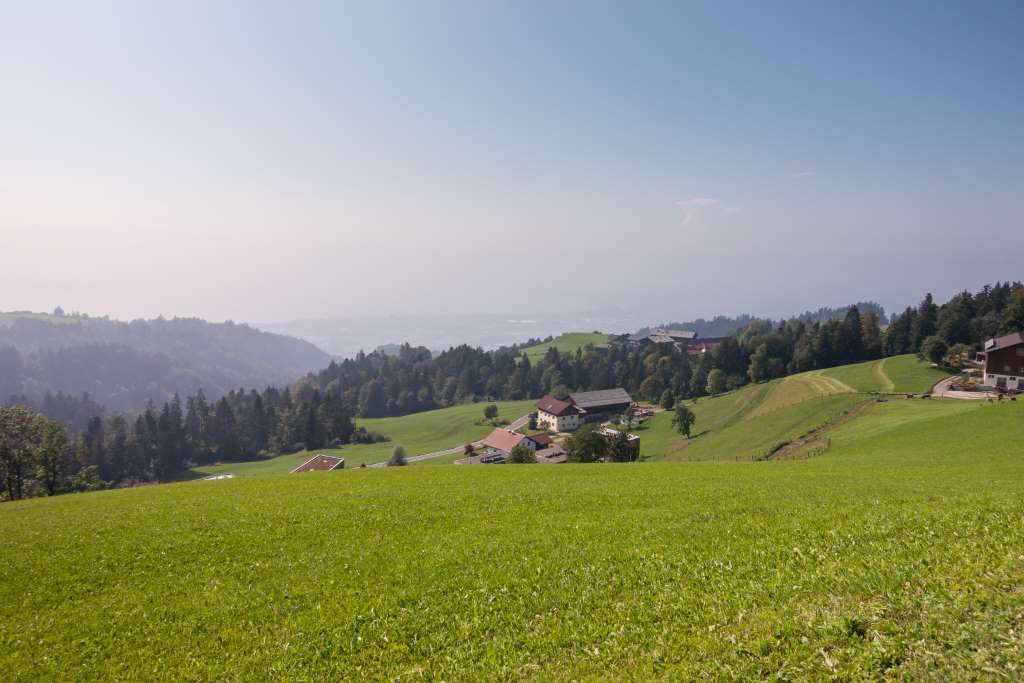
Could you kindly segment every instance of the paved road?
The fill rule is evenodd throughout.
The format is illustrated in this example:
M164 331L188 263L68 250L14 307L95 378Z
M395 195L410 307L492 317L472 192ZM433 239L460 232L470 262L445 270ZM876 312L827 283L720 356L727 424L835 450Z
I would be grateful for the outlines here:
M413 463L460 453L464 451L464 444L462 444L445 450L411 456L407 458L408 463ZM529 420L529 414L519 418L512 422L507 428L514 431L520 429L528 424ZM388 463L385 461L368 465L368 467L384 467ZM476 448L482 447L482 441L476 441L471 444Z
M970 400L983 400L993 398L997 395L996 392L978 392L958 391L950 390L950 387L955 380L960 379L960 376L954 376L941 381L933 387L932 395L938 397L952 398Z

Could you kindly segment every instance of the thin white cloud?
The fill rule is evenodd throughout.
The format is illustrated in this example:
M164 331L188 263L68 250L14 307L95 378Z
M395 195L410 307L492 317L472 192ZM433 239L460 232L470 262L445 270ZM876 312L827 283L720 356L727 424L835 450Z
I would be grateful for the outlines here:
M681 224L686 225L698 219L704 214L712 212L734 213L739 211L739 208L729 205L718 199L705 197L695 197L684 200L678 201L677 205L681 208L683 216Z
M794 172L790 173L790 177L796 179L807 178L816 176L815 172L807 170L808 171L802 171Z

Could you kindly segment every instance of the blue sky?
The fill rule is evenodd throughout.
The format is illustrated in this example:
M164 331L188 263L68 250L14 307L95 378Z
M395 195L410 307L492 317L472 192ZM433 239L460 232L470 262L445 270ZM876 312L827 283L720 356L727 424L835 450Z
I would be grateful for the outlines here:
M994 280L1021 277L1024 217L1024 58L1019 35L1024 9L1021 3L309 3L6 3L0 4L0 236L0 309L75 309L118 316L187 315L262 321L368 313L547 312L606 307L640 309L656 320L745 312L778 315L871 297L893 309L932 291L941 297Z

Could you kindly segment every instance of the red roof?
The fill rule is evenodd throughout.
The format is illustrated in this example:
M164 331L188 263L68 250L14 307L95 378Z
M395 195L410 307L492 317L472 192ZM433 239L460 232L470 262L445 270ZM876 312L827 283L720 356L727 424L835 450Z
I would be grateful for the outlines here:
M568 402L556 399L550 396L546 396L537 401L536 406L539 410L552 415L559 416L578 413L579 411L574 405Z
M545 434L539 434L528 437L537 444L541 446L549 445L553 443L553 439L549 435Z
M527 437L521 434L502 428L497 428L483 440L483 444L488 447L507 452L509 452L526 439Z
M294 473L313 471L327 471L335 469L343 465L344 459L339 457L323 455L316 455L291 471Z

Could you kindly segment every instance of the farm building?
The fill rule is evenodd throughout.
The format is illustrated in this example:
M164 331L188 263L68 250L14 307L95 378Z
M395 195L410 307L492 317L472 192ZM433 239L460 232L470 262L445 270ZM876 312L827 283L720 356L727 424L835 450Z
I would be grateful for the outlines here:
M572 393L569 398L570 403L582 412L582 422L599 422L607 420L614 416L622 414L632 404L632 400L628 393L622 388Z
M622 388L571 393L568 400L559 400L547 395L536 403L538 411L537 424L541 427L560 432L574 431L581 425L588 422L602 422L621 414L633 403L628 393Z
M535 403L538 410L537 425L558 432L573 431L579 427L581 411L570 402L557 399L550 396L546 396Z
M329 471L337 469L343 469L345 462L343 458L325 455L316 455L311 458L291 471L291 473L297 473L315 471Z
M488 454L506 456L515 448L521 445L527 448L531 451L535 452L537 448L537 443L530 438L517 432L502 428L495 428L483 441L483 445L487 448Z
M614 335L609 338L610 343L645 348L645 347L674 345L678 349L685 351L690 355L698 355L708 352L731 337L710 337L701 339L695 331L686 330L653 328L647 335L634 335L628 334Z
M731 338L732 337L707 337L709 338L696 339L686 345L685 349L688 355L694 356L703 354L712 350Z
M984 363L984 371L983 378L984 384L1001 389L1024 391L1024 334L1018 332L989 340L985 342L984 351L978 354L978 360Z
M543 450L549 448L553 443L552 437L546 434L537 434L529 437L536 445L536 450Z

